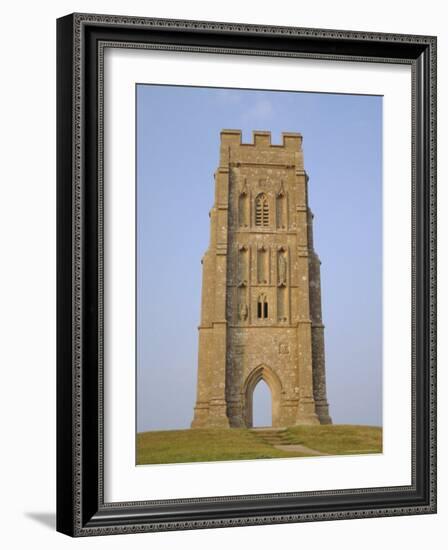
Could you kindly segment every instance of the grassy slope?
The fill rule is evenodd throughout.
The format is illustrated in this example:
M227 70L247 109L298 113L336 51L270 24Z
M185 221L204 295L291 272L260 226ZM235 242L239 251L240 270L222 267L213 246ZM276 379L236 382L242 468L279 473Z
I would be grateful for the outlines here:
M196 429L192 430L185 430L150 432L141 433L137 435L138 464L187 462L265 458L283 457L287 454L278 450L260 440L254 433L245 429Z
M261 458L304 457L306 453L282 451L265 442L255 433L246 429L196 429L192 430L157 431L137 434L137 464L148 464L200 462L222 460L243 460ZM382 452L382 429L377 427L346 425L332 425L328 426L301 426L289 428L284 436L289 444L299 444L326 454L354 454Z
M333 455L342 454L377 453L382 452L382 429L378 427L350 425L325 425L317 427L311 426L304 426L289 428L287 432L289 444L300 444L319 451L325 454Z

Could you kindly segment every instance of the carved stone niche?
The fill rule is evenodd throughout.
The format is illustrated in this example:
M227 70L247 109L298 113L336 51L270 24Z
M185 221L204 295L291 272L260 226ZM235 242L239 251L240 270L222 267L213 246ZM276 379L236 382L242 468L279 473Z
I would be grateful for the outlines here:
M249 266L248 257L249 251L247 245L239 245L238 248L238 287L246 287L248 278L248 270Z
M249 208L249 196L247 188L247 183L244 179L244 183L239 195L238 202L238 214L239 226L245 228L249 227L249 219L250 215Z
M282 246L278 248L277 259L277 279L278 287L286 287L288 278L288 263L287 252L285 247Z
M263 245L257 248L257 278L259 284L267 284L269 279L269 253L267 247Z
M286 203L287 199L286 194L284 189L283 180L280 185L279 189L276 195L276 211L277 229L287 229L287 205Z
M277 318L278 322L283 323L287 322L289 314L288 301L288 292L287 288L288 280L288 262L287 249L282 246L277 249L277 288L278 286L277 295Z
M239 321L247 321L248 317L248 306L246 302L245 301L241 301L239 304L238 313L238 317Z

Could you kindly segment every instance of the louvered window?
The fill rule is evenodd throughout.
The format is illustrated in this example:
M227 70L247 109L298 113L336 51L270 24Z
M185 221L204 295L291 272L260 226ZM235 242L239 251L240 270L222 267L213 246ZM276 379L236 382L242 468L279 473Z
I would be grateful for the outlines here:
M263 192L262 194L258 195L256 199L255 212L255 226L265 227L269 225L269 205L267 197Z

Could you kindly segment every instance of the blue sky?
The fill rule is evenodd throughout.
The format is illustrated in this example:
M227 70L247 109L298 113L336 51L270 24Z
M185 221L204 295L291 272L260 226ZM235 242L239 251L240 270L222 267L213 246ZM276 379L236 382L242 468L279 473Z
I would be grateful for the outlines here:
M326 350L327 388L331 415L335 423L382 425L382 97L373 96L204 88L152 85L137 85L137 431L189 428L195 401L201 278L201 259L209 240L209 212L214 200L213 174L218 164L220 131L224 128L242 129L244 142L251 142L253 130L271 130L273 143L281 143L281 132L300 132L303 136L305 168L309 176L309 204L314 214L314 243L321 260L322 302ZM254 392L254 421L260 425L269 421L269 390L260 384Z

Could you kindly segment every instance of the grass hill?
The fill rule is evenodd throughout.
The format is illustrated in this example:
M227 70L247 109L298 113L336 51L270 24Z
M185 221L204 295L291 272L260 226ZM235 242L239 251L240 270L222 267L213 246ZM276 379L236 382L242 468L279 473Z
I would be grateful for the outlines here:
M195 429L145 432L137 434L137 464L158 464L257 459L338 455L382 453L382 428L369 426L347 425L326 425L324 426L301 426L279 429L260 428L252 429Z

